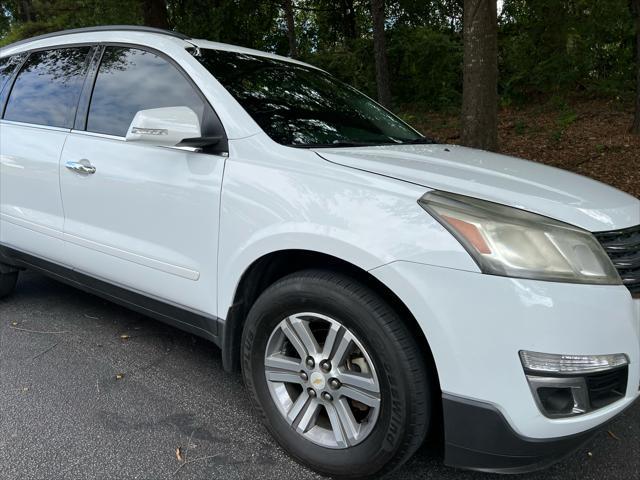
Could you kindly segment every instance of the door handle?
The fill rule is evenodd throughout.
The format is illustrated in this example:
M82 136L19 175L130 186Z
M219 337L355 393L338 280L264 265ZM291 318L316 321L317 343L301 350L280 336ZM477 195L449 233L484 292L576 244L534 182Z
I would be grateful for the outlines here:
M96 168L89 163L88 160L82 160L78 162L70 161L65 164L66 168L77 173L84 174L93 174L96 172Z

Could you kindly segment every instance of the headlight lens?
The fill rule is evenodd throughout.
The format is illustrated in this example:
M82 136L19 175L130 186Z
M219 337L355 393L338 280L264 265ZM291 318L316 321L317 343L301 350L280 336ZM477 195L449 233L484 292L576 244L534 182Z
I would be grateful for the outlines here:
M576 227L519 209L460 195L441 192L429 192L419 200L419 204L432 215L460 241L478 264L483 273L512 277L565 282L614 285L622 284L620 277L608 256L591 233Z

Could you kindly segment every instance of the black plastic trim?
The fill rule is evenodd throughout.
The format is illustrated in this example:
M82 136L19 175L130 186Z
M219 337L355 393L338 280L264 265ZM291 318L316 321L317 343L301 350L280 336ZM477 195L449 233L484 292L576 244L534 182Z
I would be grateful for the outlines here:
M618 230L600 232L595 232L594 235L610 258L614 266L617 270L624 284L629 290L633 298L640 298L640 225Z
M543 469L565 458L589 440L614 419L612 419L594 428L574 435L544 439L535 439L522 436L515 432L499 410L494 405L443 393L443 406L445 437L445 465L472 470L500 473L525 473Z
M0 93L0 118L4 118L4 114L9 97L19 72L21 71L30 56L30 52L22 52L15 55L16 56L20 56L22 57L12 72L7 82L4 87Z
M83 87L80 94L76 108L76 112L73 123L72 129L84 131L86 128L90 103L99 67L105 48L101 45L94 45L94 49L90 60L88 66Z
M72 269L8 247L0 245L0 259L5 263L16 267L32 269L64 283L136 311L178 328L207 339L220 347L221 318L207 315L166 303L130 290L93 277Z
M189 41L192 37L178 32L150 27L130 25L108 25L102 26L88 27L59 31L41 35L18 41L3 47L5 49L21 45L40 40L68 35L86 33L109 32L116 32L120 31L129 32L136 32L149 33L169 36Z

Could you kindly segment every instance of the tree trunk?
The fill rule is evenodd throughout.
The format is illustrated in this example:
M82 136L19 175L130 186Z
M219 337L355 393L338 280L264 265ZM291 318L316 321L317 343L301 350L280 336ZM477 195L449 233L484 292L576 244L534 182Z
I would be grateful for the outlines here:
M32 0L20 0L18 4L17 13L17 17L20 22L23 23L35 21L35 15L33 9Z
M373 21L373 31L374 49L378 98L379 103L389 108L391 104L391 97L385 35L385 7L384 0L371 0L371 9Z
M635 40L636 48L635 46L636 56L636 106L634 120L631 131L633 134L640 135L640 0L631 0L632 13L635 20L636 32Z
M497 52L497 5L496 0L465 0L463 19L464 51L462 123L461 142L467 146L488 150L496 150L498 141L497 136L497 122L498 104L497 83L498 75Z
M146 26L164 29L169 29L166 0L142 0L143 16L144 25Z
M282 4L285 15L286 22L287 26L287 34L289 46L289 54L291 58L297 58L298 56L296 36L295 25L294 13L293 8L293 4L292 0L283 0Z
M341 4L343 24L343 34L345 39L352 40L356 38L357 34L356 19L356 15L354 7L354 0L341 0Z

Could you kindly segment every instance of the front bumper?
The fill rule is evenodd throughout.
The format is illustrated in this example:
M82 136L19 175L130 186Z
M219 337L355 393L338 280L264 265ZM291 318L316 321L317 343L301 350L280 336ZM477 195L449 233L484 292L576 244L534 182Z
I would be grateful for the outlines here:
M414 315L429 342L437 368L441 389L445 398L461 398L487 405L503 419L509 430L519 438L536 444L550 440L573 445L594 429L606 423L630 405L639 396L640 374L640 301L632 299L629 291L623 286L584 285L505 278L408 262L394 262L370 271L397 294ZM520 350L561 354L586 355L624 353L630 360L626 395L610 405L582 415L558 419L548 418L541 413L534 399L518 355ZM465 465L469 468L492 469L489 461L476 465ZM544 452L532 455L534 464L544 456ZM456 456L447 455L449 462L454 464ZM445 424L445 431L451 437L451 430ZM550 448L550 454L562 448ZM495 465L499 469L512 467Z
M492 405L449 395L443 395L443 409L445 429L445 464L459 468L500 473L524 473L542 469L560 460L574 451L594 436L605 424L577 434L557 438L539 439L527 438L516 433L497 409Z

